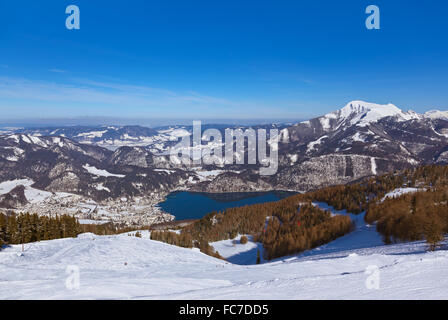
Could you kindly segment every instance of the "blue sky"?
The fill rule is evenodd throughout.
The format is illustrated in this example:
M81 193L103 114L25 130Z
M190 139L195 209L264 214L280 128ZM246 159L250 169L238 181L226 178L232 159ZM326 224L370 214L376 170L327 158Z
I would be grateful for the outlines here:
M342 107L351 100L365 100L378 103L393 103L406 110L411 109L420 112L435 108L448 110L448 26L446 1L410 1L392 0L324 1L320 0L270 1L229 0L223 1L158 1L144 0L114 1L108 0L6 1L0 1L0 110L3 119L30 118L112 117L138 119L149 118L302 119L323 114ZM365 26L365 7L376 4L381 9L381 30L367 30ZM65 7L72 4L78 5L81 12L81 30L65 29Z

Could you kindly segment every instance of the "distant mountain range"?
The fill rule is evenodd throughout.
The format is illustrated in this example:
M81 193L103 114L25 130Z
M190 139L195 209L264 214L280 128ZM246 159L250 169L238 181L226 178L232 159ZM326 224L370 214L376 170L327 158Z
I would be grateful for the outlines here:
M55 192L70 192L99 200L140 196L155 192L167 193L179 189L213 192L260 191L275 189L305 191L329 185L347 183L368 176L431 163L448 164L448 112L432 111L422 114L403 111L391 104L381 105L354 100L341 109L317 118L294 124L253 126L252 128L277 128L280 132L279 155L279 168L277 174L270 176L258 176L256 166L242 165L210 166L199 168L171 164L166 152L184 136L192 134L192 126L170 126L153 129L139 126L89 126L3 129L0 133L0 182L21 179L32 179L35 188ZM223 131L227 128L248 128L243 126L205 125L202 130L213 127ZM24 198L15 196L22 202Z

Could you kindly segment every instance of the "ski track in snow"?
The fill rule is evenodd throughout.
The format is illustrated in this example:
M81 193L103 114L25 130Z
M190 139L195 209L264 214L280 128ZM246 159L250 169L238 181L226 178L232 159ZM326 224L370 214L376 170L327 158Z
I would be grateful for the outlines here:
M448 299L448 239L443 243L443 247L435 252L426 252L427 246L423 241L384 246L374 226L365 225L362 215L351 215L356 225L355 231L323 246L298 255L286 257L258 265L239 265L216 259L201 253L196 249L186 249L150 240L148 231L142 231L142 238L134 237L135 232L112 236L98 236L91 234L83 234L75 238L62 239L26 244L24 254L20 255L21 245L10 246L0 251L0 299L247 299L251 300L276 299ZM244 253L257 248L253 242L243 245L226 240L212 244L224 255L238 263L250 263L250 259ZM80 287L76 290L67 290L65 283L68 276L66 269L71 264L80 268ZM379 271L379 290L367 289L366 282L369 276L365 270L370 266L376 266ZM333 210L334 214L347 214L346 212ZM315 203L324 208L327 204Z

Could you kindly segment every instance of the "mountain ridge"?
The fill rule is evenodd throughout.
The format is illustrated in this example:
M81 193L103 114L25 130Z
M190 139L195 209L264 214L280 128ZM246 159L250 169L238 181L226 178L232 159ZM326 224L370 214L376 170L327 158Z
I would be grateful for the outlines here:
M350 183L361 178L413 167L424 164L448 164L448 121L443 118L444 112L431 112L429 117L410 111L404 112L393 104L382 105L373 104L357 100L349 103L343 108L323 116L293 125L279 125L275 124L250 127L255 129L277 129L281 132L278 148L278 172L271 176L258 176L259 164L253 165L212 165L201 167L170 163L169 150L182 138L192 134L192 126L173 126L149 130L134 126L123 128L118 127L19 129L0 135L0 182L27 179L33 182L32 188L50 192L67 192L113 206L129 212L131 202L138 206L136 201L143 197L145 204L153 207L169 193L176 190L187 190L216 193L280 190L306 191L331 185ZM237 127L220 126L219 131L224 132L226 128L245 130L249 127ZM14 201L2 201L15 207ZM128 204L122 201L123 197L129 200ZM210 125L204 125L202 129L209 129ZM17 201L19 207L23 201Z

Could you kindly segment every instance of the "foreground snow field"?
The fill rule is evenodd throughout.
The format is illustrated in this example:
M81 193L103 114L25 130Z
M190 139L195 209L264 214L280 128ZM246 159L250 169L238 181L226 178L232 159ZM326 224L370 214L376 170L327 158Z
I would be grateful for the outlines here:
M19 254L22 246L11 246L0 251L0 299L448 299L448 251L441 250L428 253L424 242L371 247L362 246L357 249L343 250L343 245L330 246L331 250L322 249L298 256L259 265L246 266L233 264L207 256L195 250L181 248L150 240L146 231L141 239L127 234L112 236L97 236L90 234L82 234L77 238L63 239L27 244L23 255ZM66 288L67 266L79 267L80 282L79 289ZM371 266L377 266L379 289L368 289L366 283L372 275L365 272ZM337 240L340 244L351 240L345 237Z

